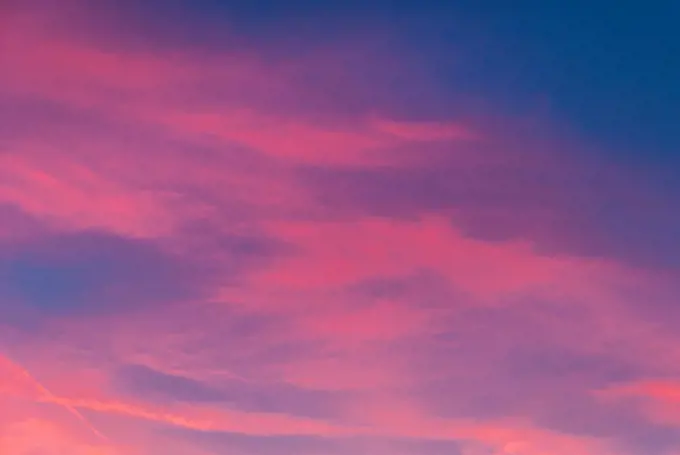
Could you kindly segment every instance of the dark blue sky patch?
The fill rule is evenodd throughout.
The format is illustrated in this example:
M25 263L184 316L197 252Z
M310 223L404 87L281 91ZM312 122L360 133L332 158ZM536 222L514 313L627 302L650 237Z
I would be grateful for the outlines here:
M79 315L127 310L154 305L170 304L200 297L209 289L211 275L188 260L169 254L150 241L131 239L98 232L84 232L76 234L59 234L13 245L4 249L0 255L0 293L7 299L34 308L47 315Z
M267 258L286 251L280 244L269 238L246 234L232 235L208 231L204 234L216 236L216 240L208 245L183 250L181 254L170 252L151 240L128 238L97 231L87 231L76 233L59 233L33 238L7 245L0 252L0 295L13 306L25 306L47 315L83 315L132 310L157 305L169 305L208 298L217 285L227 284L252 268L262 265Z

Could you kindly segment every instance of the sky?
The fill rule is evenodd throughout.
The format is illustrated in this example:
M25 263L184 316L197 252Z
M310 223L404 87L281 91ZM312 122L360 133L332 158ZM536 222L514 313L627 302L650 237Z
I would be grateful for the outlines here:
M415 1L13 0L0 2L0 454L18 455L680 455L680 215L676 209L680 194L680 44L678 3L658 0L634 6L601 1Z

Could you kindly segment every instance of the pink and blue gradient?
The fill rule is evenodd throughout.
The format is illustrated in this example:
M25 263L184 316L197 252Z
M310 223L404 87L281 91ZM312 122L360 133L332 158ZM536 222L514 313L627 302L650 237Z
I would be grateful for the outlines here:
M617 153L616 142L581 131L565 110L523 93L520 84L511 103L493 85L513 72L487 75L487 86L465 79L483 68L470 52L483 52L480 11L468 11L470 43L454 42L449 49L460 79L444 80L432 60L443 56L443 47L430 48L435 35L409 42L409 33L438 24L427 5L379 14L382 7L292 5L287 9L267 4L280 20L251 9L206 1L166 8L157 2L68 2L30 1L0 11L0 455L680 455L680 217L676 209L680 190L667 155ZM402 19L407 12L413 21L408 34Z

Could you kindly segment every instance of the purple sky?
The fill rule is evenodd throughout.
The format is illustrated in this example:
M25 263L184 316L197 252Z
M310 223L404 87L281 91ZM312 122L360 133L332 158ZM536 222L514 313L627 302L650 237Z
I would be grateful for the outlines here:
M562 8L543 2L457 2L445 8L433 2L305 2L133 1L30 0L0 7L0 455L679 455L680 451L680 245L678 133L678 38L670 30L673 5L639 12L574 1Z

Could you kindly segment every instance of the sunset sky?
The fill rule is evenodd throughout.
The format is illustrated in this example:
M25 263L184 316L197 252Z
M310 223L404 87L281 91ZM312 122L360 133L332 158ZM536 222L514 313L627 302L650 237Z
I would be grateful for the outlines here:
M680 455L680 62L680 2L650 2L491 0L308 0L0 0L0 455Z

